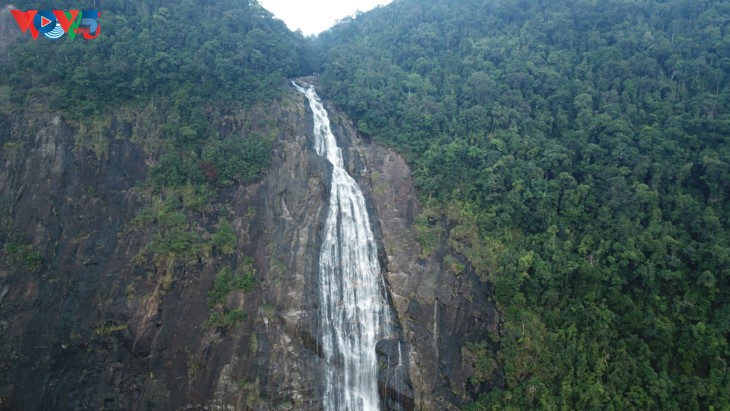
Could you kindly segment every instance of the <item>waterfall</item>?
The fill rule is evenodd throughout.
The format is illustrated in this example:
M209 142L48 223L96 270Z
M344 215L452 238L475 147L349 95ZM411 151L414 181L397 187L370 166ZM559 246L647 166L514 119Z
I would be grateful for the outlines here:
M377 256L377 249L361 189L345 169L341 151L331 130L328 114L312 86L305 88L293 85L307 97L314 119L314 146L317 154L327 159L333 165L329 206L324 228L319 263L319 309L322 332L321 343L324 360L324 385L323 410L338 411L379 410L378 382L378 366L376 352L376 342L390 334L389 306L386 299Z

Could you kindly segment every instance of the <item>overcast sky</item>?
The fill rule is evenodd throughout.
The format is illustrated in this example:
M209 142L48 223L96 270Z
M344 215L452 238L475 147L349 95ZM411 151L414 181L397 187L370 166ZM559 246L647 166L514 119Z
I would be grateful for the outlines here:
M388 4L393 0L258 0L260 4L270 11L278 18L284 21L292 31L299 29L306 35L315 35L331 27L338 20L351 15L358 11L367 11L379 5Z

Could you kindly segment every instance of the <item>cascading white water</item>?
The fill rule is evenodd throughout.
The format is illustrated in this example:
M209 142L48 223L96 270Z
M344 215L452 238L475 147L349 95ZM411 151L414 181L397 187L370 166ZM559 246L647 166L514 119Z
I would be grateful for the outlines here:
M319 307L322 332L322 349L325 362L323 408L329 411L343 411L380 410L377 382L378 374L376 342L390 333L389 307L384 296L375 240L371 229L363 195L357 183L345 170L341 151L331 130L328 114L312 86L305 89L294 83L295 87L307 96L314 119L314 144L317 153L330 161L333 165L328 213L325 221L319 265Z

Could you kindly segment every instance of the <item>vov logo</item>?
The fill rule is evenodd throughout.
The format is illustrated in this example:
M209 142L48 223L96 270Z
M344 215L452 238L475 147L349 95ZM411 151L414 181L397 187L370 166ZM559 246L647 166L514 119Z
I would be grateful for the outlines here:
M15 10L10 10L22 32L30 31L33 38L37 39L39 33L50 39L60 39L65 33L72 39L79 35L86 40L91 40L97 38L100 33L100 28L97 20L102 13L95 9L93 10L70 10L65 12L61 10L29 10L25 11Z

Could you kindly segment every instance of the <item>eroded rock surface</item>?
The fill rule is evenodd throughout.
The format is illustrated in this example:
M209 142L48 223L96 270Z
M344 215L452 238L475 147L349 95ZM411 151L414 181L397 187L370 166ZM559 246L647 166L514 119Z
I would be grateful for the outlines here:
M385 275L404 340L407 344L409 374L413 387L415 409L432 410L456 409L473 400L477 391L486 387L474 387L468 380L474 373L469 360L462 357L462 349L467 341L482 341L489 332L497 333L498 319L494 304L488 297L489 286L468 270L458 276L442 267L444 253L449 246L442 243L432 255L424 256L416 238L414 219L421 211L410 170L404 159L394 151L375 144L369 144L358 138L350 121L341 114L333 117L337 133L350 141L357 158L350 162L368 199L374 205L370 216L375 216L377 227L374 231L380 235L383 248Z

